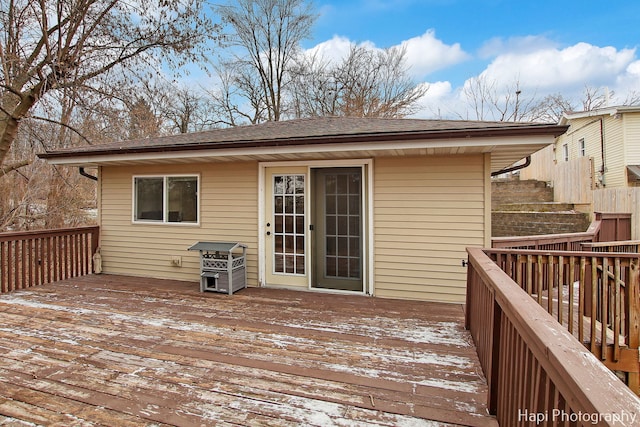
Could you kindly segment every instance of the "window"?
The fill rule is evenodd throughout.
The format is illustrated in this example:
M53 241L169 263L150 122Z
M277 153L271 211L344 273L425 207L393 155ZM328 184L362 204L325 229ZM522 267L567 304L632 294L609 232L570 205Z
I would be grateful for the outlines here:
M198 196L199 176L141 176L134 178L134 191L133 202L134 222L185 223L198 223L199 200Z
M569 151L568 144L564 143L562 147L563 151L562 156L563 154L563 159L564 161L568 161L569 159Z
M578 142L578 146L579 152L580 157L585 157L586 155L586 146L584 138L580 138Z

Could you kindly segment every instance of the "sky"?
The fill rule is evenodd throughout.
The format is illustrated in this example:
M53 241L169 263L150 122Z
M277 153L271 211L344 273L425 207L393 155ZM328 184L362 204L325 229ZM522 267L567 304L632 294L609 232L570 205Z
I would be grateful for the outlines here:
M325 55L338 55L348 51L349 43L364 44L373 48L407 47L407 64L414 81L430 86L422 102L422 111L415 116L425 118L462 116L465 108L461 99L462 88L471 79L481 77L504 88L513 88L517 82L523 95L540 98L550 94L560 94L569 99L581 100L586 88L615 91L610 104L622 103L628 94L640 91L640 0L619 0L614 2L565 0L561 1L533 0L314 0L319 15L312 32L312 38L302 43L305 49L322 50Z

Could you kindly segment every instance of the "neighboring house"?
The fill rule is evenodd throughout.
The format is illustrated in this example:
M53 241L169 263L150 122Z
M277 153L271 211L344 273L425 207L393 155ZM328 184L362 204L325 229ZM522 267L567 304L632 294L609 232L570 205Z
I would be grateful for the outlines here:
M247 244L248 285L359 293L377 296L451 302L464 302L466 271L462 264L468 246L491 246L491 174L552 143L567 128L561 125L401 119L319 118L287 121L53 151L39 156L56 165L98 166L98 199L102 265L105 273L199 281L199 255L186 249L197 241L229 241Z
M604 108L583 112L565 113L558 124L570 126L566 133L558 137L552 146L532 156L532 166L522 172L521 177L552 181L553 173L549 172L554 165L586 159L590 159L593 172L589 185L594 188L620 188L640 186L640 106L621 106Z

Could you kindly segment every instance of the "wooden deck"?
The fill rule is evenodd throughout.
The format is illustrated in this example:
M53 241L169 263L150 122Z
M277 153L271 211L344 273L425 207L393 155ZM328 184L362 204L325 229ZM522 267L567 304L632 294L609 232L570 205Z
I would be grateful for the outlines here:
M383 425L436 426L445 425L497 426L495 418L486 415L487 386L469 333L464 330L464 315L462 306L291 291L248 288L232 296L198 292L198 284L104 275L81 277L0 296L0 425L118 426L297 425Z

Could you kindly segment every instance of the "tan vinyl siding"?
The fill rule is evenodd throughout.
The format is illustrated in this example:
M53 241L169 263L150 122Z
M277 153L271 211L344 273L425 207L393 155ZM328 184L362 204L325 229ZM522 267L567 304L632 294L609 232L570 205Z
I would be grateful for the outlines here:
M466 246L483 246L487 229L485 210L485 165L483 156L469 156L393 158L376 158L374 170L374 254L375 292L377 296L452 302L463 302L465 297L466 270L461 264L461 260L466 259Z
M183 280L195 282L199 280L199 260L197 252L190 252L186 249L197 241L236 241L248 244L247 259L248 285L257 285L257 233L258 216L257 197L258 191L257 164L252 162L245 163L203 164L159 166L103 167L101 171L101 243L104 272L109 273ZM154 174L164 175L175 174L200 174L200 225L174 224L132 224L132 176L137 175L149 175ZM182 267L171 266L172 256L182 256Z

